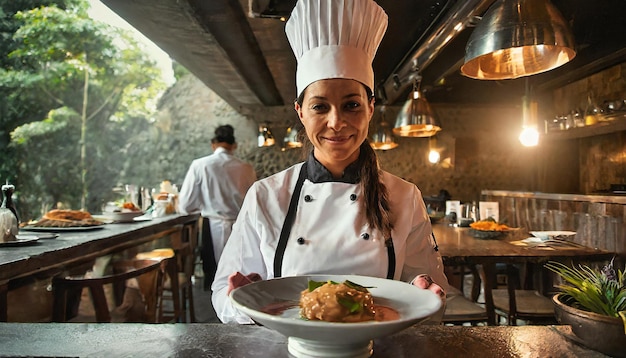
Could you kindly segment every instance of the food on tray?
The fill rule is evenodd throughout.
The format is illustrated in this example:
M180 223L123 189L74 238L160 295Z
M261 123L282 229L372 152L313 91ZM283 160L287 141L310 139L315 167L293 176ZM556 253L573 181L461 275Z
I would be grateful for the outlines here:
M32 226L39 227L81 227L102 225L103 223L93 218L89 212L80 210L54 209L45 214L39 221L31 224Z
M507 226L507 225L496 222L497 221L486 219L488 220L482 220L475 222L471 223L470 226L472 229L484 231L507 231L511 230L511 227Z
M302 317L311 320L318 320L332 322L355 322L370 321L375 319L375 313L373 297L368 289L355 283L347 281L340 283L329 281L325 282L309 281L309 287L301 292L300 303L300 313Z

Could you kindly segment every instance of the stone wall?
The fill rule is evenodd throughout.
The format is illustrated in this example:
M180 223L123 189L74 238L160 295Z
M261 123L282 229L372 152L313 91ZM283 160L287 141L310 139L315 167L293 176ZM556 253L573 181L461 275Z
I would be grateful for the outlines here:
M435 195L442 189L448 190L453 197L464 201L479 199L481 189L534 190L526 159L533 156L533 150L521 147L516 139L521 126L521 108L496 108L461 106L434 107L442 124L443 130L437 137L435 145L443 150L443 157L448 158L443 164L433 165L426 160L430 141L426 138L399 138L399 148L384 152L378 152L382 168L416 184L425 195ZM255 166L259 178L266 177L302 160L302 153L298 149L282 151L279 145L267 148L256 148L257 122L266 122L270 124L278 143L282 140L287 126L298 120L292 106L273 108L261 108L248 115L242 115L229 106L190 74L182 79L163 97L157 118L158 126L167 137L180 138L175 150L176 162L168 162L168 167L162 171L162 178L169 178L176 183L181 183L191 159L211 153L210 140L217 125L229 123L236 128L236 137L239 144L237 155L249 161ZM393 107L387 109L389 121L393 120L399 108ZM378 112L373 121L378 120Z
M435 195L442 189L449 191L455 199L463 201L478 200L482 189L496 190L574 193L590 193L608 187L610 183L624 183L626 179L626 142L622 132L580 139L552 141L543 137L538 147L527 148L520 145L517 137L521 129L521 93L519 107L488 107L477 105L433 105L443 129L433 141L426 138L396 138L400 145L396 149L378 152L382 168L417 185L425 195ZM210 153L210 139L216 126L229 123L235 127L239 147L237 155L251 162L256 169L259 178L266 177L302 160L300 149L281 151L280 143L288 126L298 121L292 106L261 108L250 111L236 111L190 74L180 80L162 99L157 119L158 127L164 137L177 138L172 156L161 160L161 176L180 184L191 160ZM622 65L583 81L595 98L612 98L626 92L626 81L621 81L624 91L618 91L616 85L605 86L607 93L602 95L597 82L617 81L615 71L622 71ZM267 148L256 147L258 123L270 124L278 145ZM576 98L580 101L587 101L585 86L577 82L554 93L554 98ZM435 166L427 161L429 146L438 147L442 152L443 161ZM544 102L541 112L544 117L559 110L580 104L572 99L560 108L547 108ZM393 121L400 107L388 107L386 117L389 122ZM380 113L376 113L372 124L379 120Z

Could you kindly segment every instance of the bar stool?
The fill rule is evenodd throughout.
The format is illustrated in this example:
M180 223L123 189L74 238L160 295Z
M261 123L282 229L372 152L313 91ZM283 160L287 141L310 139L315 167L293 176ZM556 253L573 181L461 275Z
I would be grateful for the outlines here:
M189 315L189 320L192 324L196 322L195 311L195 307L193 299L193 277L195 261L195 245L197 245L197 227L194 225L186 225L170 234L170 248L158 249L147 252L137 253L136 259L153 259L172 258L171 262L166 269L167 277L164 284L163 300L172 303L167 305L163 304L159 313L162 321L169 322L187 322L187 315Z
M86 287L90 294L94 309L96 322L112 322L112 312L122 300L118 297L114 300L113 292L121 292L126 293L129 280L134 280L140 293L142 304L141 318L137 322L158 323L157 309L161 302L163 282L163 273L167 260L124 260L113 263L114 274L93 278L82 276L70 276L56 277L52 279L53 303L52 322L78 321L68 317L68 294L83 291ZM104 286L111 284L114 290L106 290ZM105 291L109 292L108 296Z

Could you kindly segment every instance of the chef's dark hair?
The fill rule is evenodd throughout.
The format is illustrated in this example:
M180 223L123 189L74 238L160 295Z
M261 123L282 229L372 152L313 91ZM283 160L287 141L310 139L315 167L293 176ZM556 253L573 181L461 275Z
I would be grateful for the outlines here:
M377 156L367 139L360 145L361 157L364 163L360 168L360 183L364 197L364 207L369 224L383 233L385 239L391 238L392 223L387 188L381 180L382 173ZM300 139L303 143L303 156L306 161L306 159L313 148L313 146L303 129L299 134ZM306 88L295 101L302 107ZM364 85L369 101L374 99L373 94L368 86Z
M215 129L215 136L212 138L211 143L222 143L235 144L234 129L231 125L223 125L219 126Z

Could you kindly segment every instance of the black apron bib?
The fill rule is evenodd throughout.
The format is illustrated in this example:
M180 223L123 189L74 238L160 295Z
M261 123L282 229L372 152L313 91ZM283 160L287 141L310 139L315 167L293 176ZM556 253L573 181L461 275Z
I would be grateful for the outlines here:
M307 163L305 162L302 166L293 192L281 232L274 259L274 276L277 278L282 276L282 264L287 243L294 222L301 190L305 179L307 178ZM392 239L390 238L384 242L387 248L388 258L388 268L387 279L394 279L396 262L395 257L395 252Z

